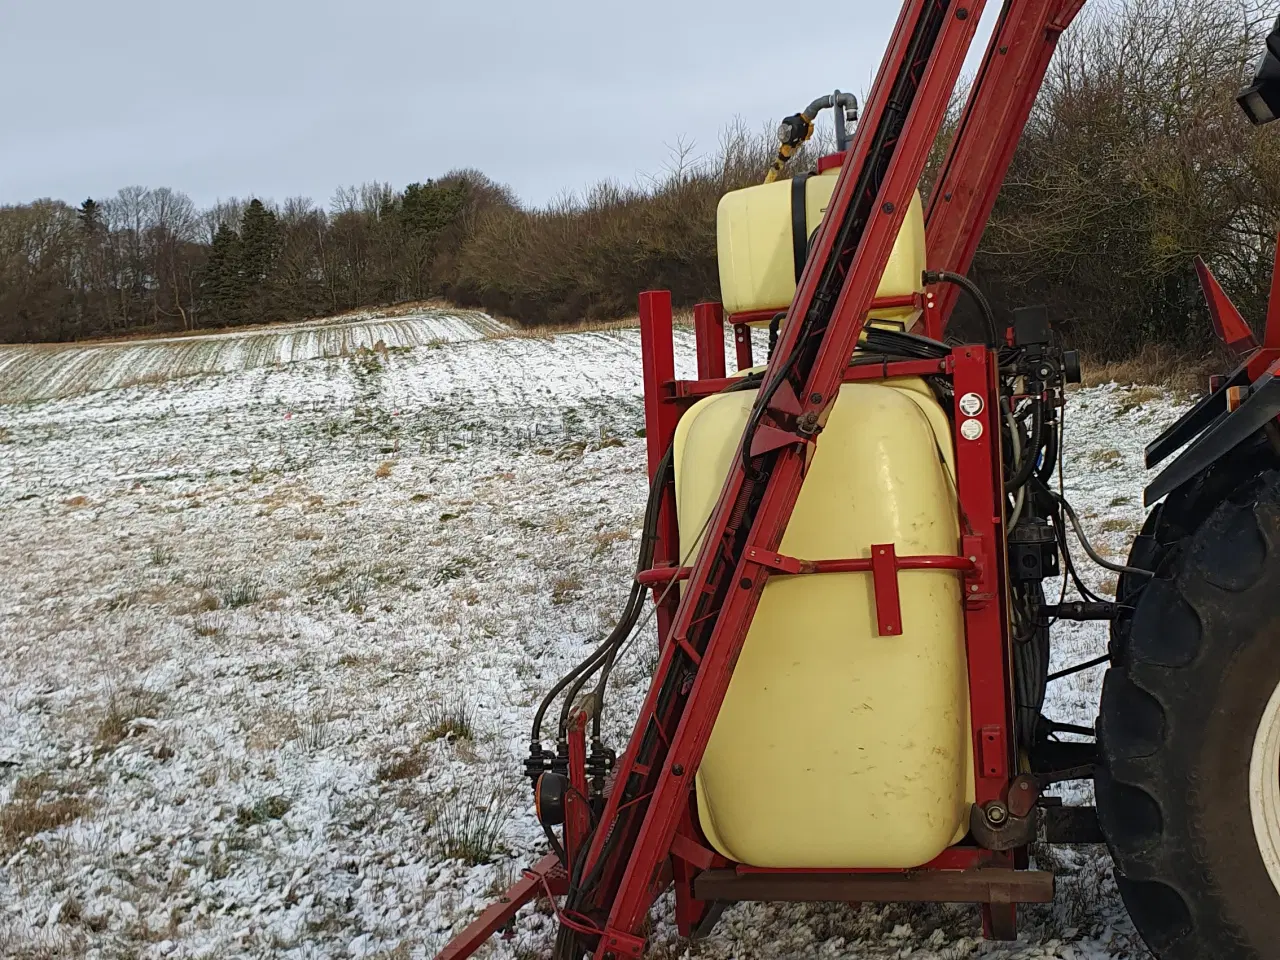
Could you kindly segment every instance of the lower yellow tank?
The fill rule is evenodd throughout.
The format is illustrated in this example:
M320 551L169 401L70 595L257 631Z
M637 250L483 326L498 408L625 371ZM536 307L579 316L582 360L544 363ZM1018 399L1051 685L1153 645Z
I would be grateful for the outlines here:
M770 577L696 779L700 824L714 848L735 861L761 867L906 868L924 864L964 836L974 795L960 575L944 571L900 572L903 635L878 637L871 577L860 573ZM818 445L780 551L807 560L869 557L872 543L895 543L898 554L956 554L959 540L950 429L946 416L923 381L844 384ZM683 417L675 438L676 491L682 547L691 546L714 507L756 394L742 391L704 398Z

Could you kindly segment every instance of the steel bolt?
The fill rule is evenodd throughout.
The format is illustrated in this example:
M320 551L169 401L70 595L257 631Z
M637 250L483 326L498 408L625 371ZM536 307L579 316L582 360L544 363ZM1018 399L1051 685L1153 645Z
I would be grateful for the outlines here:
M960 7L956 12L957 19L962 21L967 19L969 15L968 9L964 7Z
M1004 805L998 802L991 802L985 809L985 814L988 821L993 824L1002 824L1008 819L1008 812Z
M823 398L822 394L816 392L810 395L810 402L816 404L822 402Z
M673 764L672 771L673 775L678 776L682 776L684 771L683 765L679 764Z
M892 214L895 209L895 205L891 202L884 202L882 209L885 214Z
M740 586L743 590L750 589L753 585L753 581L749 578L745 577L740 580Z

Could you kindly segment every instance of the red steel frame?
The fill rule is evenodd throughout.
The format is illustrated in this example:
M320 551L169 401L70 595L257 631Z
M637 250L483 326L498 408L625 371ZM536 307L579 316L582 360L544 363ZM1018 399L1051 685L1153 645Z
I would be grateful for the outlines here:
M1060 37L1084 5L1085 0L1006 0L973 85L926 212L926 239L930 269L967 274L1016 148ZM938 292L937 323L944 330L959 292L955 287L944 287Z
M764 566L788 574L858 571L873 573L880 635L900 634L900 616L884 616L897 608L897 575L902 570L951 568L963 575L976 800L979 804L1006 799L1013 766L1011 649L1005 625L1004 543L999 431L989 412L999 408L994 356L983 346L958 347L949 358L847 367L844 383L910 376L950 375L957 398L974 391L984 398L983 410L973 419L956 411L955 424L977 418L983 429L975 441L955 435L957 482L963 532L961 553L952 557L897 557L891 545L872 545L872 557L807 563L775 554L758 557ZM709 906L693 898L692 881L700 871L728 865L722 857L709 850L693 816L685 816L671 843L671 862L676 879L677 923L682 935L690 936ZM733 378L682 380L644 377L645 409L659 412L645 424L651 448L665 452L673 442L678 419L697 399L721 392ZM641 339L643 356L653 358L650 369L675 370L669 299L663 292L642 294ZM919 869L950 871L1013 865L1013 857L972 846L956 846ZM639 576L658 600L672 581L687 580L694 571L672 559ZM723 359L723 326L698 325L695 312L695 349L700 369L718 370L703 361L718 349ZM677 529L661 532L654 556L677 558L681 553ZM773 870L737 865L739 873L787 875L797 873L891 873L895 871ZM993 909L1012 914L1013 904L984 904L984 925L991 931ZM674 512L674 489L664 492L664 508ZM889 564L877 570L877 551L883 548Z
M884 269L981 12L981 1L963 9L931 0L915 0L905 5L890 49L792 303L778 349L783 357L801 349L799 319L810 313L825 267L843 257L834 224L843 224L857 203L869 218L853 252L838 297L800 388L773 405L774 438L790 436L792 441L752 447L751 454L778 452L751 521L742 514L749 482L739 462L731 470L661 654L654 679L581 870L595 879L595 888L574 901L579 913L607 914L596 946L596 960L643 955L642 925L651 904L667 885L667 864L680 823L687 817L691 784L722 703L739 652L771 568L731 545L742 541L742 525L749 524L746 541L765 553L777 550L798 495L809 451L802 435L784 431L788 413L820 424L829 412ZM854 195L866 183L864 165L881 161L887 149L894 157L873 197ZM886 115L891 84L912 94L899 130ZM677 658L688 656L694 674L671 693ZM883 125L895 131L893 145L871 142ZM644 802L621 818L622 806Z
M914 561L954 564L963 581L977 804L1006 799L1015 766L1000 441L996 358L985 347L958 347L946 360L847 366L869 310L908 303L875 301L874 294L982 12L983 0L906 0L781 333L780 356L808 356L799 385L783 384L766 409L749 454L774 457L768 477L750 479L734 464L691 569L682 569L672 486L663 491L651 585L662 602L657 617L662 645L656 675L586 851L570 862L598 879L591 896L570 891L575 917L565 925L596 934L596 960L642 956L642 924L655 897L675 882L677 918L682 934L707 918L709 905L696 899L694 882L701 871L727 867L743 874L812 875L815 871L764 871L730 864L705 846L691 805L694 778L759 599L771 572L795 572L796 560L775 554L802 484L812 445L842 381L945 373L953 379L957 399L970 391L984 398L983 410L972 418L955 411L956 424L976 419L981 429L956 435L957 492L963 533L960 554L947 558L894 557L890 544L868 560L838 561L842 569L870 569L877 589L881 631L895 628L896 577ZM966 271L1059 36L1083 4L1083 0L1006 0L926 216L931 268ZM675 380L670 294L656 291L640 295L640 316L650 477L672 443L679 417L694 401L728 386L723 352L725 316L718 304L700 304L695 311L698 380ZM557 895L573 885L545 860L440 956L465 957L539 891ZM962 846L952 848L920 871L1006 870L1023 864L1015 854ZM913 298L927 333L940 336L954 302L948 289ZM906 77L914 99L893 103L905 118L889 143L872 141L887 121L890 93ZM739 370L753 365L748 323L771 319L764 315L731 316ZM1004 901L983 905L986 932L1010 933L1015 907ZM838 228L856 204L868 216L859 234L843 236ZM814 295L836 270L840 287L834 302L818 307ZM816 348L800 341L801 320L820 315ZM745 489L759 482L751 518L742 519ZM671 698L670 680L678 660L686 678ZM888 155L893 161L866 180L868 163ZM683 593L666 589L673 577L687 579Z

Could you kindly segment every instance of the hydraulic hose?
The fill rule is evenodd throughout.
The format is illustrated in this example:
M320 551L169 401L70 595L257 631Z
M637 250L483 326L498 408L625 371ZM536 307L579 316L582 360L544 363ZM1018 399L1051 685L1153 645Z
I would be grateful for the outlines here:
M784 118L780 126L778 136L779 144L778 151L767 171L764 182L771 183L777 180L788 162L806 141L812 137L814 130L814 121L821 110L835 107L836 119L837 149L844 151L847 145L847 132L844 128L848 119L857 119L858 101L853 94L836 91L812 101L801 113Z
M644 588L637 582L633 582L623 614L615 630L589 655L553 686L540 704L533 721L531 743L540 743L543 720L551 705L563 691L584 677L589 678L609 656L610 651L623 641L638 618L643 605ZM660 502L661 491L668 480L672 464L672 453L669 449L659 463L652 482L646 507L640 550L637 560L637 572L648 569L652 562L657 519L657 506ZM584 678L566 700L566 706L562 713L562 729L567 721L568 711L576 692L586 683Z
M948 271L925 271L923 278L925 285L943 282L960 287L975 303L984 321L987 331L987 346L993 349L998 349L1001 341L998 325L994 313L986 296L974 282L964 275Z
M1087 538L1075 510L1064 497L1042 484L1041 491L1060 506L1067 517L1076 535L1077 539L1091 560L1100 567L1115 572L1150 578L1156 576L1153 571L1110 562L1099 555Z
M1006 492L1013 492L1021 489L1031 477L1036 467L1037 457L1043 441L1044 424L1043 401L1035 398L1032 402L1032 421L1030 431L1030 438L1014 475L1006 481Z

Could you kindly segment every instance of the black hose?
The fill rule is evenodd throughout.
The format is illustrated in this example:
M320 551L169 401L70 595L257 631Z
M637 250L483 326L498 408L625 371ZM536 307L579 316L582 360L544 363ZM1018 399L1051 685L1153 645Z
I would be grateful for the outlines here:
M1016 466L1015 473L1005 483L1006 492L1013 493L1026 484L1031 477L1037 465L1037 459L1043 440L1043 400L1035 399L1032 403L1032 419L1029 438L1021 463Z
M946 344L923 336L881 327L866 326L864 344L868 349L881 353L921 359L942 359L949 355L951 350Z
M993 349L999 349L1001 337L994 313L986 296L974 282L962 274L943 270L941 271L926 271L923 278L926 285L942 282L946 282L959 287L966 292L976 305L986 325L988 340L986 345Z
M562 708L559 729L561 738L565 736L572 705L582 689L596 672L601 672L606 683L618 650L630 635L643 612L646 588L637 581L633 581L631 591L619 622L601 647L602 655L587 669L582 672L566 694ZM673 449L669 448L660 461L651 484L645 508L640 549L636 567L637 575L652 566L663 492L673 473ZM600 735L603 710L603 701L598 699L593 716L593 736L598 739ZM597 684L597 692L602 698L604 691L604 684Z
M779 338L780 327L781 321L786 317L785 311L776 314L769 323L768 330L768 359L771 360Z
M1047 490L1048 495L1060 504L1071 524L1081 545L1090 558L1099 566L1114 572L1149 578L1156 576L1153 571L1110 562L1101 557L1092 546L1085 535L1079 519L1071 505L1062 497L1051 490Z
M1044 448L1044 456L1042 462L1035 468L1034 475L1037 480L1046 485L1051 477L1057 464L1061 435L1061 422L1050 424L1050 427Z
M582 676L591 676L607 656L611 649L623 641L638 618L643 604L643 587L634 581L619 625L596 649L553 686L540 704L533 721L531 743L540 743L543 720L551 705L560 694ZM661 491L668 481L672 468L673 453L669 449L659 462L652 482L645 512L640 549L637 561L637 574L651 566L656 535L657 512L661 499ZM571 704L575 694L566 699L566 705ZM580 689L582 684L578 684L575 690ZM564 718L568 711L567 705Z

